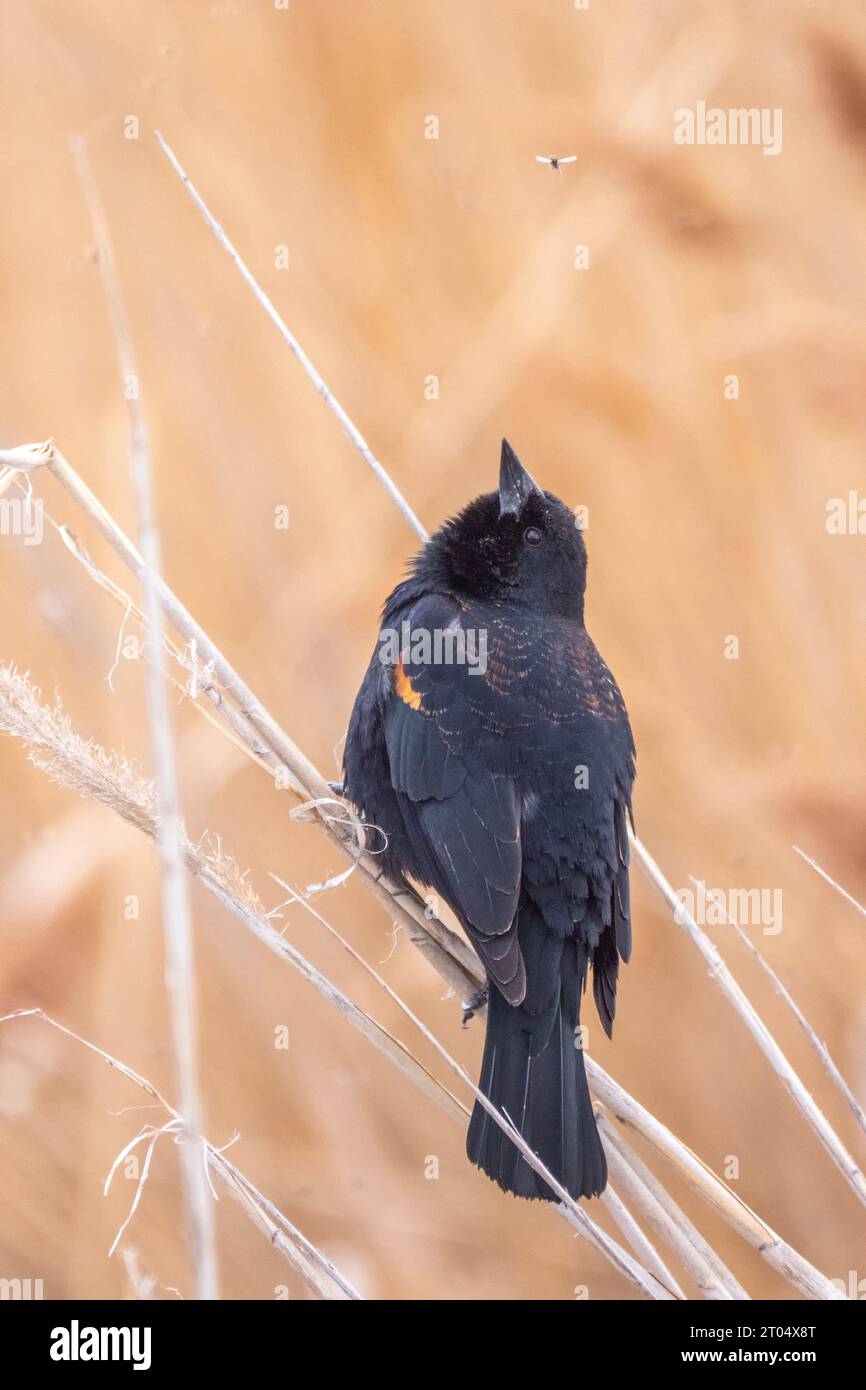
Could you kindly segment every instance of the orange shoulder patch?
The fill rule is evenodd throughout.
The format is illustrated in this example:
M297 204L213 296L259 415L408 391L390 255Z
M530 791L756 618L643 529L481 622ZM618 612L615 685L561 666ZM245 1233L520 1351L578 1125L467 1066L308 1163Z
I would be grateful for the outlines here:
M410 678L406 675L401 656L395 668L394 683L395 692L404 703L416 710L420 709L422 703L420 693L416 691L412 685Z

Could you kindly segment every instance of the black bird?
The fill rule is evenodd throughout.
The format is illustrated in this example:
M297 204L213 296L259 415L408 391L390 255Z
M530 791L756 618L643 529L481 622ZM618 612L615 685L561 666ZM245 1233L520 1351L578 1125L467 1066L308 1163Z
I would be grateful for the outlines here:
M355 703L345 746L345 792L367 821L388 837L381 859L387 872L430 886L452 907L488 973L488 1020L479 1088L511 1119L535 1153L573 1197L599 1195L606 1185L606 1165L587 1085L578 1029L580 1002L591 968L597 1013L609 1037L613 1025L619 961L628 961L631 948L627 835L636 752L622 695L584 626L587 549L574 515L561 500L539 488L503 439L498 491L480 496L432 535L384 606L380 639ZM553 1193L478 1102L469 1127L467 1156L502 1188L526 1198L552 1199Z

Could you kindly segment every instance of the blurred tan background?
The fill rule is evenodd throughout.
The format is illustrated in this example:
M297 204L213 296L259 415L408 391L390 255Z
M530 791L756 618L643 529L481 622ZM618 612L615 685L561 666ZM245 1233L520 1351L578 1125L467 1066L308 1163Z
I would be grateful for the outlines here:
M756 940L796 995L862 1100L866 1089L865 923L792 852L799 843L860 898L866 896L866 759L864 755L866 536L828 536L826 500L862 489L866 412L866 16L858 0L615 1L580 12L567 0L316 1L278 12L268 0L11 0L2 9L0 444L53 437L124 527L135 527L115 351L68 136L85 134L115 241L152 437L166 578L324 774L335 776L348 713L375 637L377 611L416 542L202 223L151 136L159 126L305 347L428 527L494 483L503 433L542 484L591 509L588 625L622 686L638 741L637 828L675 885L782 888L784 930ZM506 1198L466 1163L461 1132L199 889L194 890L207 1133L218 1144L241 1132L232 1158L371 1298L509 1298L632 1297L610 1266L545 1209ZM612 1046L591 1026L592 1053L717 1170L739 1158L738 1194L830 1277L866 1276L864 1215L681 932L635 869L636 941ZM151 846L105 811L51 785L7 739L0 743L5 829L0 846L0 1012L38 1004L176 1095L163 986L158 883ZM137 1090L40 1022L4 1024L0 1041L0 1276L43 1278L46 1297L129 1296L122 1265L106 1253L134 1192L121 1177L106 1201L100 1185L116 1154L151 1115ZM49 533L42 547L0 537L0 653L62 699L81 732L149 766L142 663L122 661L109 690L120 615ZM289 822L289 803L185 703L176 710L185 815L191 836L218 832L269 907L281 899L269 870L301 887L343 867L313 829ZM350 883L317 902L476 1075L481 1029L460 1030L457 1003L360 885ZM177 1148L163 1140L128 1239L161 1286L193 1290L182 1236ZM862 1156L863 1136L748 953L722 927L714 937L846 1142ZM305 1296L264 1240L226 1199L217 1208L222 1287L227 1297ZM698 102L783 109L783 152L673 144L673 111ZM414 1047L410 1027L300 908L287 916L290 939L349 994ZM671 1177L671 1187L755 1297L790 1296L791 1290ZM51 480L36 489L121 583L128 578ZM579 156L561 176L535 162L537 153ZM142 899L141 920L123 918L129 894ZM274 529L276 506L289 506L290 530ZM290 1050L274 1049L277 1026L290 1027ZM589 247L590 268L574 269L575 246ZM724 398L727 375L739 376L739 400Z

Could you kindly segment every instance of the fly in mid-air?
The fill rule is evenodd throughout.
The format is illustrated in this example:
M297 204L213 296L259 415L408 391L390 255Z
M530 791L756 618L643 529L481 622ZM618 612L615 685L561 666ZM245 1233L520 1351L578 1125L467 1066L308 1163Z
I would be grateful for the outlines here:
M569 164L577 161L577 156L560 157L541 155L535 155L536 161L549 165L553 169L561 173L563 165Z

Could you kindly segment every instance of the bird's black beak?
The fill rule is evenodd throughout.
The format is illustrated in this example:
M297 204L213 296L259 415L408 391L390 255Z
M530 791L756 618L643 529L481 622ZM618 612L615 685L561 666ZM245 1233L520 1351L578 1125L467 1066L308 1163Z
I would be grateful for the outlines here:
M543 497L543 493L523 466L506 439L502 439L499 484L500 517L509 514L518 516L529 497L533 492Z

